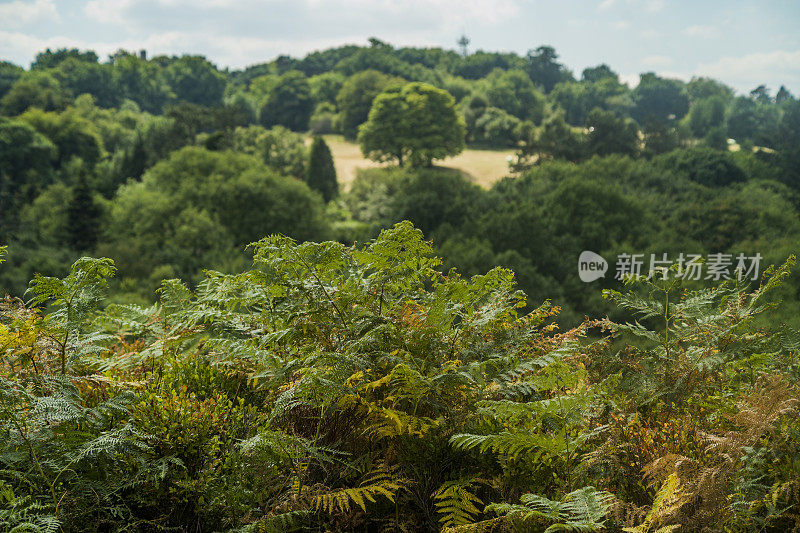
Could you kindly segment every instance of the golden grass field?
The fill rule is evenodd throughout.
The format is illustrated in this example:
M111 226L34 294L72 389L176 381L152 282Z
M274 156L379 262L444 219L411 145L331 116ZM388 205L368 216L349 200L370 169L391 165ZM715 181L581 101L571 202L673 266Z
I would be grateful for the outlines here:
M499 150L467 149L459 155L435 162L437 166L458 169L468 176L475 183L487 188L503 177L509 175L508 163L507 158L514 155L514 150ZM358 169L382 166L364 158L358 144L347 141L340 135L325 135L324 138L332 153L339 183L345 190L349 188L350 184L355 178Z

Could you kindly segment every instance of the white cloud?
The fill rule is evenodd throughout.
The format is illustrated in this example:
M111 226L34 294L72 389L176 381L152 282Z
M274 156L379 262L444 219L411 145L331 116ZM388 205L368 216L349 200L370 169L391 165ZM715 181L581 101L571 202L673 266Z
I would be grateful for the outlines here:
M19 32L0 30L0 50L3 50L3 59L24 66L38 53L47 48L59 48L63 47L72 48L86 48L83 41L63 36L44 39L38 38Z
M666 6L664 0L647 0L645 3L645 10L649 12L657 12L661 10Z
M800 50L791 51L777 50L772 52L762 53L753 53L738 57L725 57L713 62L699 64L694 71L694 75L714 77L732 85L743 92L748 91L762 83L766 84L775 91L782 83L792 88L800 86Z
M660 37L661 33L654 29L650 28L648 29L644 29L639 32L639 36L644 39L654 39Z
M435 16L443 27L452 28L471 22L495 24L506 20L519 12L520 4L525 0L294 0L295 5L305 5L316 12L347 13L379 12L388 18L416 13ZM232 10L257 17L263 16L265 7L281 5L279 0L151 0L155 5L164 8L183 8L194 14L205 11L224 9ZM129 17L139 0L89 0L84 7L85 14L93 20L98 22L130 25L134 21Z
M133 6L133 0L89 0L84 7L85 14L91 19L97 22L104 23L124 24L126 16L126 11Z
M130 10L135 7L137 0L89 0L84 7L85 14L90 18L98 22L121 24L127 22ZM171 8L182 7L193 10L219 8L237 9L237 0L154 0L153 4L163 7Z
M630 24L627 20L621 20L619 21L618 21L613 24L613 28L617 30L622 30L628 28Z
M390 16L395 15L405 15L409 13L426 13L435 12L445 26L457 25L469 20L482 22L497 23L507 19L518 13L522 0L295 0L308 3L315 7L333 10L358 10L362 9L377 10Z
M31 2L23 0L15 0L11 2L0 4L0 27L7 28L17 28L32 22L40 22L46 20L58 20L59 16L56 6L53 0L35 0Z
M171 7L182 6L192 7L211 8L235 8L236 0L158 0L158 3L162 5Z
M691 37L710 38L714 38L719 37L720 33L719 29L714 26L694 25L686 28L683 32L686 35Z
M639 74L631 73L621 73L619 76L621 82L627 85L632 89L636 87L640 82L640 78Z
M670 57L662 55L651 55L643 58L641 61L642 64L648 67L662 67L670 65L674 63L674 60Z
M665 0L628 0L624 3L629 7L640 7L649 12L656 12L662 10L665 6ZM616 0L604 0L597 6L597 10L603 11L608 10L617 5Z

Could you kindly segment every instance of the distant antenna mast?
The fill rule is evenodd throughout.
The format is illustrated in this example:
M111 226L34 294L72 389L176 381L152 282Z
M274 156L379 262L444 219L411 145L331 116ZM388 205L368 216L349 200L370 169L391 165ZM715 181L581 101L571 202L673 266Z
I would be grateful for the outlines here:
M468 46L470 43L470 39L465 35L467 34L463 34L456 43L460 46L462 56L465 57L468 55Z

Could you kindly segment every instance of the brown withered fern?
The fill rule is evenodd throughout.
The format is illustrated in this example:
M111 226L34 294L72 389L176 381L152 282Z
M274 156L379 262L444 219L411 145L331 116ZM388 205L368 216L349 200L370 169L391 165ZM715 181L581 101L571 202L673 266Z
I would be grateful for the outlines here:
M679 525L682 531L700 531L709 530L725 521L730 515L729 490L733 478L740 467L747 448L757 445L760 440L774 432L779 419L796 411L800 402L797 390L781 376L760 377L751 393L743 397L739 404L741 411L725 416L725 425L731 428L717 434L706 434L707 446L707 464L675 453L657 459L645 467L645 475L654 485L662 487L661 494L668 487L670 505L662 506L657 516L649 517L654 525L664 526Z

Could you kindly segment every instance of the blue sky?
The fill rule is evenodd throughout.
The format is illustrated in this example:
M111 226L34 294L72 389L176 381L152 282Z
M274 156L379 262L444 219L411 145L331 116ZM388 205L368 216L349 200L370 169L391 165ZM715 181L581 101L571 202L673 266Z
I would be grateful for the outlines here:
M301 56L310 51L347 43L365 43L371 35L396 45L454 47L459 34L466 33L472 41L471 49L514 51L521 53L545 43L555 47L563 62L579 75L583 68L605 62L633 85L641 72L652 71L689 80L694 75L709 75L745 92L764 82L775 92L782 83L796 95L800 93L800 0L739 1L629 0L119 0L0 0L0 57L27 67L37 51L50 47L94 48L102 58L118 49L146 49L152 54L203 54L220 66L238 68L271 59L282 54Z

